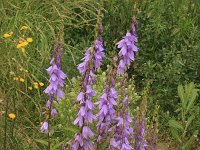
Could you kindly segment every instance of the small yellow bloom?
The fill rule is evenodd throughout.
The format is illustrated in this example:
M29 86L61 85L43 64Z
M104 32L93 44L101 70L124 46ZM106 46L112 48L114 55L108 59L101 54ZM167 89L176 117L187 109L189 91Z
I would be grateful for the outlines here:
M6 32L3 36L4 38L8 38L12 36L11 35L7 33Z
M13 80L18 81L20 79L17 77L13 77Z
M16 47L18 48L18 49L22 47L22 44L20 43L18 44L17 45Z
M27 88L30 90L34 89L30 86Z
M20 30L27 30L28 28L28 26L21 26Z
M33 85L35 89L38 89L39 87L37 82L34 82Z
M9 32L11 33L6 33L2 36L5 38L8 38L12 36L13 32Z
M9 113L11 114L8 114L8 117L11 119L15 119L16 117L17 116L13 113Z
M24 71L27 73L28 73L28 70L25 69Z
M22 48L28 45L28 42L26 41L21 42L23 41L19 41L19 42L16 47L19 49L20 48Z
M20 71L23 71L25 69L22 67L21 66Z
M23 47L28 45L28 43L29 42L25 41L21 43Z
M26 81L22 78L20 78L19 80L20 82L24 82Z
M39 82L39 84L41 87L45 85L44 84L43 82Z
M32 42L34 40L31 38L27 38L27 40L26 38L27 42Z

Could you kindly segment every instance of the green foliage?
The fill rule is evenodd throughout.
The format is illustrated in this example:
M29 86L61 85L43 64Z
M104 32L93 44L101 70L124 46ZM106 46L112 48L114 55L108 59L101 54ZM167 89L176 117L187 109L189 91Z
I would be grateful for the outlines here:
M200 57L200 53L199 49L200 45L199 41L200 37L199 30L200 32L199 19L200 5L198 0L192 1L183 1L181 2L177 0L166 0L162 1L156 0L150 1L152 2L146 1L138 2L138 12L137 16L138 20L138 33L139 39L138 46L140 49L137 59L136 63L134 65L135 67L130 70L130 74L135 74L136 84L142 87L147 82L151 82L150 105L154 105L156 100L158 100L161 110L165 112L169 109L171 114L172 114L177 103L179 99L174 99L176 92L176 87L181 83L194 81L195 83L199 83L200 69L200 63L199 61Z
M180 115L180 117L178 120L174 118L173 117L170 121L169 119L169 125L172 135L180 144L180 149L185 150L193 149L192 148L194 142L197 137L199 131L199 127L197 126L195 126L195 122L197 122L199 121L198 117L200 116L196 113L200 108L200 107L195 105L198 94L199 89L195 88L195 85L192 81L191 83L184 85L186 86L179 85L178 88L178 95L180 99L180 104L178 108L178 111Z

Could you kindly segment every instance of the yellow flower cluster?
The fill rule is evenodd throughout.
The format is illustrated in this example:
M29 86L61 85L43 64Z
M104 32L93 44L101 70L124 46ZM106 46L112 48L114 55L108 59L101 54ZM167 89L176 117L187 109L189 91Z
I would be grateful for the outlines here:
M21 50L21 52L25 53L23 52L25 52L25 48L28 44L32 42L34 40L30 37L28 38L25 39L27 40L19 41L19 42L16 47Z
M22 71L28 73L28 70L22 67L21 66L20 71Z
M44 86L44 83L42 82L37 83L39 82L33 82L33 87L31 86L28 87L29 90L32 90L34 86L35 89L40 89L38 88Z
M25 82L25 79L19 76L20 77L14 76L13 79L15 81L19 81L23 83Z
M30 27L23 25L25 26L21 26L20 30L26 30Z
M16 117L17 116L13 113L9 113L11 114L8 114L8 117L11 119L15 119Z
M5 38L8 38L12 36L13 32L9 32L11 33L6 33L2 36Z

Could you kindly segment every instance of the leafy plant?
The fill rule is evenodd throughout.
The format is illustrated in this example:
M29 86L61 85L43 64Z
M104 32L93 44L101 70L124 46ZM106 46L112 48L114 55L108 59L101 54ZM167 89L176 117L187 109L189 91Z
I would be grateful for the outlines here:
M194 105L196 102L195 101L198 95L198 93L199 89L195 88L195 85L192 81L191 83L184 85L186 86L179 85L178 88L178 95L180 99L179 107L178 110L180 117L179 119L171 118L173 119L169 120L169 125L172 135L180 144L180 149L183 150L187 150L191 149L196 138L198 134L198 129L192 128L193 124L193 123L198 116L196 114L197 109L199 109L199 107Z

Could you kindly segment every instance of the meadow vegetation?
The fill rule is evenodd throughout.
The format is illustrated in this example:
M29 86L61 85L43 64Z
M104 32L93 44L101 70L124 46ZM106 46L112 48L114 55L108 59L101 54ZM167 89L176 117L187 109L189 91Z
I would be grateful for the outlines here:
M132 62L124 76L124 80L128 83L124 88L131 99L128 109L133 120L132 126L138 138L139 136L152 147L150 149L167 150L180 150L200 149L200 100L199 96L200 82L200 0L153 0L149 1L141 0L125 0L121 1L115 0L55 0L47 1L25 0L0 0L0 107L0 149L5 150L35 150L46 149L50 140L52 150L60 149L65 145L71 142L75 134L79 132L79 128L73 124L79 109L76 100L81 88L82 77L77 67L84 55L84 50L91 46L99 35L97 34L100 22L103 24L103 31L102 36L105 55L100 69L97 69L96 76L96 82L93 88L97 95L92 98L92 102L97 102L102 94L107 82L107 77L111 68L115 66L112 59L120 52L115 43L121 40L132 27L133 16L135 16L137 21L137 33L138 41L136 45L139 49L135 56L134 62ZM45 118L44 113L46 110L45 104L49 97L43 92L49 84L49 76L46 70L49 66L55 46L58 41L62 44L63 54L61 58L62 70L67 76L65 80L65 85L62 89L66 96L55 105L59 115L51 120L51 136L49 139L46 134L39 130ZM118 93L118 98L122 99L124 95L122 91L121 76L117 76L115 88ZM97 135L96 122L89 126ZM139 135L140 130L139 126L144 126L145 134ZM116 108L117 111L125 107L120 103ZM94 114L98 114L98 109L94 109ZM106 144L100 149L108 149ZM135 138L131 144L138 140ZM91 140L95 141L96 136ZM134 147L136 150L141 148Z

